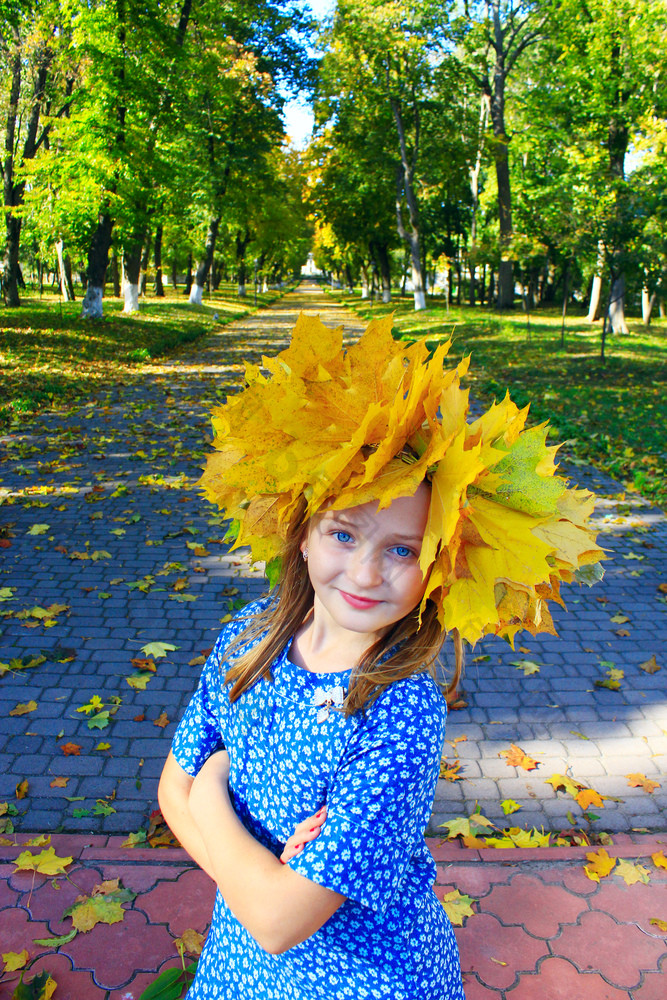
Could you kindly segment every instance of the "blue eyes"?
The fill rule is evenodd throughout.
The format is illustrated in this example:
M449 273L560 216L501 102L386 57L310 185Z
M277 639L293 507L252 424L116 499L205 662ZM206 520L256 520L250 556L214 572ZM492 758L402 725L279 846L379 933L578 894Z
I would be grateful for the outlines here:
M389 551L391 552L401 559L406 559L413 556L414 552L408 547L404 545L394 545ZM348 544L354 541L353 536L348 532L341 529L337 529L332 532L333 539L342 544Z

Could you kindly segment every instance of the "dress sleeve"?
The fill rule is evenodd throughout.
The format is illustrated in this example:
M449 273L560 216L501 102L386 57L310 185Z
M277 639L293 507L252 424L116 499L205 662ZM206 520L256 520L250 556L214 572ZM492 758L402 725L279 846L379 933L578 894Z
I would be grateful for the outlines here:
M329 790L327 819L319 835L288 863L298 873L379 913L383 913L395 896L411 859L421 844L431 812L444 738L446 703L430 676L421 674L395 684L374 704L347 745Z
M189 774L194 777L211 754L224 748L221 732L219 713L225 697L221 667L221 663L227 638L224 631L219 637L203 669L198 686L175 732L172 743L172 752L179 765Z

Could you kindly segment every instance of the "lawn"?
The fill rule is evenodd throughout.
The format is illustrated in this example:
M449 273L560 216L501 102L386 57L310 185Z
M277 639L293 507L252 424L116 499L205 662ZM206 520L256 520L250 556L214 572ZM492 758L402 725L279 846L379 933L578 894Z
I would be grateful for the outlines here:
M451 357L472 356L468 383L474 395L486 403L502 397L507 389L518 406L531 402L530 422L548 420L553 428L552 439L565 442L559 454L570 461L591 463L659 505L667 506L667 406L664 399L667 379L667 319L655 320L648 331L639 319L629 319L629 335L607 337L605 363L600 360L601 323L590 325L582 314L568 316L561 347L561 311L539 311L528 318L520 307L513 313L500 314L483 308L453 307L448 312L437 298L432 299L426 312L415 313L411 298L398 299L390 305L362 301L358 295L331 293L365 318L395 311L395 335L401 339L423 337L433 346L452 335Z
M101 322L81 319L81 300L67 304L52 294L25 294L19 309L0 308L0 431L7 428L17 416L54 407L70 405L99 388L129 374L139 374L149 362L173 356L185 345L254 310L252 287L244 300L238 297L234 285L220 287L202 307L191 307L183 294L175 293L163 298L148 297L141 300L140 313L124 315L122 300L109 297L104 300L105 317ZM258 307L265 305L282 293L274 291L256 296Z

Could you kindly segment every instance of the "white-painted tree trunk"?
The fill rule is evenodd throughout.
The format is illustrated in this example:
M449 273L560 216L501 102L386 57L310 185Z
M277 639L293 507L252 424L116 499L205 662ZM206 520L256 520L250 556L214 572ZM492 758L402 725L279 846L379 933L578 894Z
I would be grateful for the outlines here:
M239 283L238 286L238 296L242 298L246 296L246 287L245 283Z
M189 304L202 305L203 299L203 295L204 287L193 281L190 292L189 299Z
M269 289L268 281L265 277L262 284L262 293L268 293Z
M103 288L98 286L94 286L89 283L83 301L81 314L83 318L99 319L103 318Z
M422 276L420 271L412 264L412 278L414 293L414 307L415 311L426 310L426 298L424 289L421 287L422 283Z
M362 275L361 282L361 299L364 300L369 298L369 289L368 278Z
M139 284L130 282L125 279L123 288L124 300L124 313L131 313L139 311Z
M598 241L598 252L595 272L592 285L588 316L587 321L591 323L598 319L600 315L600 305L602 285L602 278L605 262L605 245L603 241Z
M656 298L656 291L650 294L648 289L645 285L642 290L642 315L643 323L648 327L650 323L653 309Z
M384 288L382 294L382 299L383 303L391 303L391 290L387 288Z
M609 319L611 332L615 334L627 334L629 331L625 317L624 307L625 289L625 279L622 273L614 281L611 291L609 309Z

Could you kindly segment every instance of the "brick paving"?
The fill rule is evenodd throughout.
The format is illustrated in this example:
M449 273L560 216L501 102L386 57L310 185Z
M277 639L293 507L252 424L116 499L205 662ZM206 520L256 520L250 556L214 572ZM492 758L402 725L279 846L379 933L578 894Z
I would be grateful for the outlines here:
M11 543L0 554L0 651L0 698L0 803L7 801L21 844L28 832L52 832L55 845L66 835L82 887L115 871L138 893L122 923L97 928L37 960L28 974L48 966L59 983L56 1000L138 997L163 962L174 963L172 937L208 919L211 888L180 852L120 850L124 835L147 825L160 770L177 720L198 678L197 658L213 643L225 613L264 590L263 577L242 552L228 554L218 513L198 496L195 485L208 444L208 411L217 398L239 384L241 357L254 358L283 346L300 308L318 311L329 326L342 322L347 335L356 336L363 325L313 287L303 287L262 313L222 329L195 350L165 365L157 365L67 412L24 418L0 444L0 522ZM566 595L569 613L555 611L559 637L518 638L514 652L498 640L485 640L468 654L463 696L467 706L451 713L445 749L450 763L459 760L463 781L440 781L430 830L477 807L498 826L543 827L554 832L573 825L614 833L612 852L640 858L652 853L638 834L628 847L628 831L652 831L654 847L667 827L665 667L667 536L665 514L588 467L567 469L575 482L600 494L595 517L610 556L604 581L593 589L571 588ZM665 873L651 866L649 883L627 886L617 875L597 886L583 875L581 849L467 851L433 840L442 886L456 887L479 901L459 934L469 1000L665 1000L666 940L650 919L667 919ZM16 848L5 845L0 884L0 951L35 950L33 939L62 934L69 883L12 874ZM572 797L546 783L557 772L608 797L585 816ZM157 660L145 688L133 686L142 647L155 641L178 647ZM497 754L514 742L539 762L530 773L510 766ZM635 771L658 783L652 792L628 785L627 775ZM594 685L612 669L624 671L617 691ZM514 662L537 662L540 671L528 677ZM522 807L507 819L500 804L509 798ZM639 667L654 656L661 670L649 674ZM21 715L8 713L33 699L37 706ZM27 796L16 798L16 785L27 779ZM96 697L103 703L85 713L77 711ZM67 743L81 748L66 756Z

